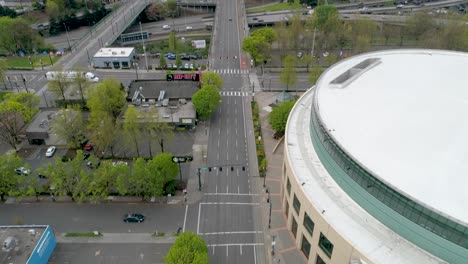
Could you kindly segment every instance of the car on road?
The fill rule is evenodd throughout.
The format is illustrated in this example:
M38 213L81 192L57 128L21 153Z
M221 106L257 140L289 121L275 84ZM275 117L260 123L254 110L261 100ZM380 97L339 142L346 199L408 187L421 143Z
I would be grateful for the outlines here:
M229 21L232 21L232 18L229 18Z
M399 4L395 7L399 9L400 9L404 7L406 5L402 4Z
M116 161L112 162L113 167L114 166L123 165L128 166L128 163L124 161Z
M170 29L171 27L168 25L163 25L162 28L166 30Z
M186 30L192 30L194 28L191 26L186 26Z
M287 22L289 19L288 17L283 17L282 20Z
M140 223L144 221L145 220L145 216L141 214L137 213L131 213L133 214L128 214L124 215L123 221L128 223L131 222L135 222Z
M300 58L298 59L302 58L303 54L302 52L298 52L297 54L297 58Z
M47 156L45 157L51 157L55 154L56 150L56 147L54 146L52 146L48 148L45 155Z
M91 151L93 149L93 145L88 143L88 145L87 143L84 147L84 150L89 151Z
M259 19L256 17L255 16L252 20L256 21L257 20Z
M264 22L264 20L263 19L259 19L258 22Z
M29 170L24 167L20 167L18 168L17 168L14 170L17 175L23 175L21 174L28 175L30 171L31 170Z
M194 59L195 60L200 58L196 55L192 54L190 55L189 56L190 59Z

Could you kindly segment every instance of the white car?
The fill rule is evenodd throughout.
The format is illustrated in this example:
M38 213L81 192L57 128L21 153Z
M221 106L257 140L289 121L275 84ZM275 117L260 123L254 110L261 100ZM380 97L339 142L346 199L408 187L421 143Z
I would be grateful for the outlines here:
M123 165L128 166L128 163L124 161L116 161L112 162L113 167L114 166Z
M399 4L395 7L399 9L400 9L404 7L406 5L400 4Z
M172 28L168 25L163 25L162 28L165 29L169 29Z
M186 26L186 30L192 30L194 28L191 26Z
M21 168L18 168L14 170L17 175L22 175L20 174L28 175L30 171L24 167L19 167Z
M52 146L48 148L46 152L46 157L51 157L55 154L56 148L55 146Z

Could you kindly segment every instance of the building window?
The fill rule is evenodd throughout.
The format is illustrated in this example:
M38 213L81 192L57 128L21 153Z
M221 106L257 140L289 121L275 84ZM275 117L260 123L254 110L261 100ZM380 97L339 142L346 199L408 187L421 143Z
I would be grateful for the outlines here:
M317 254L316 262L314 263L319 264L326 264L326 262L318 255Z
M308 232L311 235L309 236L313 236L314 224L314 223L308 215L306 212L304 215L304 219L303 224L305 228Z
M308 240L307 240L305 236L302 236L302 242L301 249L303 253L304 253L307 259L309 259L309 256L311 245Z
M289 178L287 178L287 192L289 196L290 194L291 188L291 184Z
M129 64L128 61L122 61L122 68L129 68Z
M295 238L297 236L297 232L298 226L296 221L294 217L292 217L292 226L291 230Z
M297 214L299 214L301 204L300 203L296 196L297 195L294 195L293 204L293 206Z
M321 233L320 232L319 245L319 246L328 257L331 257L333 251L333 247L334 247L332 243Z
M287 199L286 201L286 205L285 203L286 211L285 209L286 218L288 218L289 210L289 205Z

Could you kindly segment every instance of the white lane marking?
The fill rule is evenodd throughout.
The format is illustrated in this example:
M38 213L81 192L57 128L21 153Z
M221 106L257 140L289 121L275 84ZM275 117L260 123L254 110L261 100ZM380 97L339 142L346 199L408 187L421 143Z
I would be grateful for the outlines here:
M256 194L240 193L206 193L203 195L208 196L256 196L260 194Z
M228 248L230 247L226 246L226 256L230 255L228 253Z
M216 193L214 194L218 194L218 185L216 183Z
M242 252L242 245L240 245L240 255L244 254Z
M227 187L226 192L227 193L229 193L229 185L225 186Z
M41 77L37 80L40 81L44 78L44 77L42 74Z
M201 204L199 204L198 217L197 230L197 234L200 234L199 229L200 220L201 214Z
M238 153L236 153L236 161L238 161L239 160L238 155ZM236 146L237 148L237 145Z
M236 202L238 203L234 202L202 202L204 203L200 203L200 205L259 205L259 203L242 203Z
M185 232L186 222L187 217L188 205L186 205L186 207L184 219L183 228L183 232Z
M213 246L212 254L214 255L215 249L216 246Z
M240 188L238 184L238 193L240 193Z
M255 245L254 244L253 248L254 250L254 264L258 263L257 262L256 249Z
M210 244L206 246L211 247L228 246L241 246L239 245L246 246L264 246L264 243L234 243L230 244Z

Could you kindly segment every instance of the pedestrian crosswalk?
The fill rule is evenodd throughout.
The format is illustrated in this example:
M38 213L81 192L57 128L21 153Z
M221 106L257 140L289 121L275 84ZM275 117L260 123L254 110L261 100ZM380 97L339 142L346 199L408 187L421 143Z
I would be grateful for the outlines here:
M214 69L213 72L214 72L221 75L222 74L239 75L247 75L249 72L249 70L245 69Z
M221 91L220 94L222 96L241 96L245 97L246 96L250 96L250 93L248 92L229 91Z

